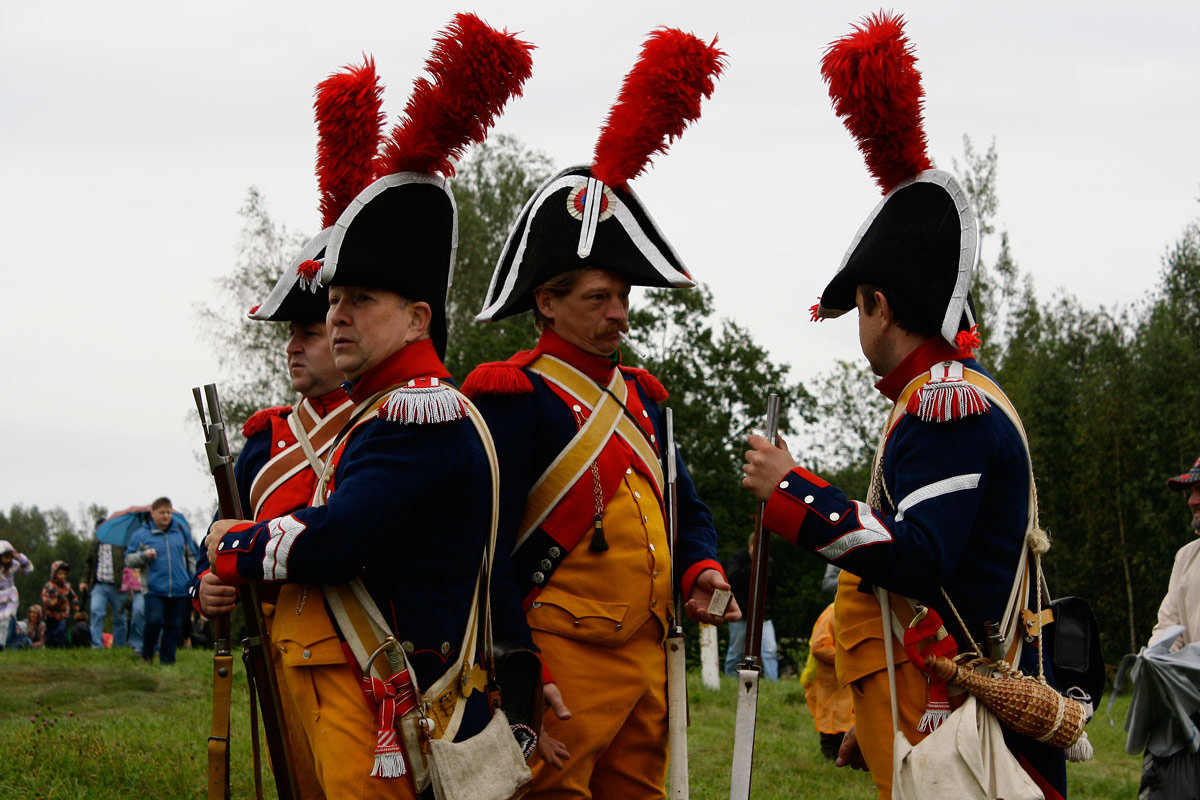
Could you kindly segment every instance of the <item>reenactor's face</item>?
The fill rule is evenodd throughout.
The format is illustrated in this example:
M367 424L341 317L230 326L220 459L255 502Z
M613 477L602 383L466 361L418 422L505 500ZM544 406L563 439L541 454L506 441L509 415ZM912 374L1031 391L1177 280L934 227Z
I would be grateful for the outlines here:
M1193 514L1193 526L1196 531L1200 533L1200 484L1193 484L1190 488L1188 499L1188 505Z
M335 366L349 380L355 380L389 356L403 348L412 338L417 322L414 307L424 303L414 303L392 291L359 286L332 286L329 293L330 306L326 321Z
M307 397L319 397L334 390L342 380L342 374L335 366L325 321L306 323L290 323L289 328L290 336L286 350L290 381L294 390Z
M618 349L622 333L628 331L628 316L630 284L615 274L604 270L586 270L578 279L570 291L564 297L556 297L547 290L539 290L535 297L539 310L557 334L568 342L587 352L608 357Z

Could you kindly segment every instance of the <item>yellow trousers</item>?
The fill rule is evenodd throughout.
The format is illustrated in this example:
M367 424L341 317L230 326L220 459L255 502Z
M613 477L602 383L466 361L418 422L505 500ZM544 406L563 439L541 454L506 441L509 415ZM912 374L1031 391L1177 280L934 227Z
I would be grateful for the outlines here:
M891 712L888 673L885 669L851 682L855 719L855 727L858 743L877 789L880 800L890 800L892 778L894 730ZM926 706L927 680L911 663L904 662L896 666L896 677L900 727L910 743L914 745L928 734L916 731Z
M531 765L535 779L527 798L554 800L593 798L600 800L657 800L665 796L668 745L667 726L666 662L660 623L651 616L631 638L618 647L603 647L536 630L533 636L573 717L561 721L548 709L545 719L546 733L564 742L571 756L561 772L537 758Z

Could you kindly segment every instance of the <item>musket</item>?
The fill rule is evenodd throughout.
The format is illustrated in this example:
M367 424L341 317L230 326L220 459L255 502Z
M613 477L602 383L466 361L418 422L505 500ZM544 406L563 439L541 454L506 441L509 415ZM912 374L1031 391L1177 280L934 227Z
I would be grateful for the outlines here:
M254 762L256 796L262 798L261 772L254 700L257 692L278 797L282 800L293 800L296 796L293 774L283 736L282 711L275 674L265 652L266 640L257 585L251 582L239 589L248 637L243 642L243 657L251 692L251 731ZM217 627L214 660L212 731L208 743L209 763L208 800L229 800L229 729L232 683L232 656L230 648L230 623L228 614L216 619ZM218 514L221 519L244 519L219 399L215 384L207 384L203 388L193 387L193 393L205 438L205 449L218 497Z
M682 598L678 587L679 572L677 554L678 525L677 512L677 467L672 408L665 410L666 439L663 456L666 485L665 498L667 530L672 566L674 602L666 640L668 692L669 767L670 800L687 800L689 795L687 732L689 721L686 675L686 659L684 633L682 625Z
M762 628L764 623L769 551L769 537L764 535L763 526L765 502L758 502L756 511L753 541L755 549L749 591L749 604L745 645L742 661L738 664L738 693L731 779L730 800L749 800L753 759L759 683L762 668L761 651ZM780 397L772 393L768 398L766 438L776 446L780 409Z

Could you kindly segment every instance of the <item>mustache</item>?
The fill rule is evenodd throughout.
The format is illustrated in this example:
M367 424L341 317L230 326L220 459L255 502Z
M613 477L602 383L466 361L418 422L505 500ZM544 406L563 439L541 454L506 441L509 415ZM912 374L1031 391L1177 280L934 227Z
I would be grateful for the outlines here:
M603 327L598 333L602 336L606 336L615 333L620 333L625 334L629 332L629 327L627 323L619 323Z

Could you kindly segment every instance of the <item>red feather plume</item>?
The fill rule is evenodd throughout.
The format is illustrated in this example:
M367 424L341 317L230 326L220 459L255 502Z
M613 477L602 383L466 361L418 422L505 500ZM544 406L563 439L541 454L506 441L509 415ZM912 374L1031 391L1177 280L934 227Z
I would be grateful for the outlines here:
M320 196L320 208L323 228L332 225L353 199L374 180L373 164L383 137L385 118L381 111L383 87L379 83L373 59L368 56L362 66L347 65L340 71L332 74L317 86L314 107L318 131L317 163L316 167Z
M885 194L903 180L932 167L923 128L922 109L924 93L914 51L903 30L904 17L882 11L853 26L854 32L830 44L822 60L821 71L829 89L835 111L858 142L859 149L864 153L868 167Z
M645 170L652 155L665 153L670 144L700 115L701 100L710 97L715 87L714 80L724 69L726 54L716 47L716 37L710 45L691 34L676 29L660 28L651 33L645 43L638 61L625 78L619 97L610 112L596 145L592 173L598 179L615 188L621 188Z
M438 37L425 67L431 76L417 79L402 119L396 126L376 164L376 174L380 176L407 171L438 173L450 178L454 173L453 161L459 159L469 144L481 142L510 97L520 96L522 84L531 76L533 46L504 31L496 31L473 14L459 13Z

